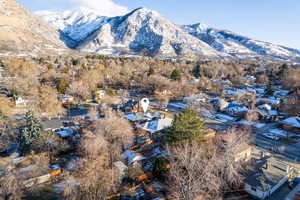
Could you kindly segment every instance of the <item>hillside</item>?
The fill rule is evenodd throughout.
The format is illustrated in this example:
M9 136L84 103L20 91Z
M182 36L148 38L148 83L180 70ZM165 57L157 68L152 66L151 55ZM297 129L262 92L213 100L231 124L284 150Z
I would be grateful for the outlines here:
M47 23L21 6L14 0L2 0L0 3L0 52L4 53L11 52L29 51L33 52L37 52L42 50L58 48L64 48L64 46L60 39L58 31Z

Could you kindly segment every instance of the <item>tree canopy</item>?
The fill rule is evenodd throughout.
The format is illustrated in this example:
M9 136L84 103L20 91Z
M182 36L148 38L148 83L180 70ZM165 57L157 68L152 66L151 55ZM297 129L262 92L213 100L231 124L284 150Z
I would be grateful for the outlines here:
M176 80L180 80L181 78L181 71L178 69L174 69L171 74L170 77L171 79Z
M197 112L193 110L188 108L189 109L186 109L181 113L176 116L174 122L172 126L168 131L166 135L166 140L168 143L175 144L194 141L200 142L204 140L204 136L206 133L206 128L204 124L204 121L200 118L198 113Z
M32 111L28 111L26 114L26 124L25 128L23 128L21 136L21 143L22 147L25 151L31 149L33 143L39 138L42 131L42 127L41 123L39 119L35 117L34 113Z

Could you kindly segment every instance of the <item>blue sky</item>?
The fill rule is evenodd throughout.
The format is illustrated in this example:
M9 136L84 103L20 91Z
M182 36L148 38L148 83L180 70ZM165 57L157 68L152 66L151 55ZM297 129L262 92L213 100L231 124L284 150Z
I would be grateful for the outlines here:
M227 29L255 39L272 42L276 44L281 44L286 46L300 49L300 0L176 0L114 0L112 3L112 0L16 0L25 7L33 11L42 10L62 11L80 6L90 7L99 10L99 12L106 13L111 15L120 14L139 7L144 7L155 10L175 23L180 24L189 24L201 22L213 27L223 29Z

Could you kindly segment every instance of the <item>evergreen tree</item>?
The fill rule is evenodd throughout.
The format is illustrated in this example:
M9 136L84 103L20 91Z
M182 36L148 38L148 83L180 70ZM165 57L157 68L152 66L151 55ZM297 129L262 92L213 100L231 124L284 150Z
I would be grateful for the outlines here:
M154 162L154 167L153 171L156 176L160 178L163 178L167 171L167 167L166 167L168 163L167 162L166 158L162 157L158 157L160 158L156 158Z
M31 149L32 144L39 138L42 131L42 126L40 120L33 115L35 114L31 111L28 111L26 114L26 127L23 128L21 138L21 145L23 149L24 150L26 151Z
M197 64L194 68L192 72L193 76L198 79L199 78L201 77L201 69L199 64Z
M283 80L287 80L289 76L289 68L287 64L283 64L280 68L279 72L278 73L279 78Z
M45 62L45 58L41 57L39 59L39 64L44 64Z
M171 74L170 77L172 80L180 80L181 78L181 71L178 69L174 69Z
M65 94L66 91L69 85L68 81L66 79L62 78L63 79L59 79L56 84L56 87L59 93L61 94Z
M204 136L206 133L206 128L203 120L200 119L199 114L195 111L191 109L187 108L189 109L186 109L181 113L177 115L175 119L171 128L167 131L166 138L166 142L173 144L182 144L180 143L195 141L200 142L204 140Z
M72 64L73 66L78 65L81 63L79 58L75 59L72 59Z
M154 74L155 72L153 68L154 67L150 67L147 75L150 76Z

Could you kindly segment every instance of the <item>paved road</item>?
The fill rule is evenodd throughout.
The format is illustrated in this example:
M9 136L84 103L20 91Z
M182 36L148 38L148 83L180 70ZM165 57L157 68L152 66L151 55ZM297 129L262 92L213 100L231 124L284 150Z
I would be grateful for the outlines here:
M256 135L255 140L254 138L253 144L261 148L281 154L288 157L289 158L300 162L300 148L293 144L288 144L270 139L266 138L265 137L260 135Z
M268 132L272 129L277 128L278 123L274 122L273 123L269 123L267 124L263 127L259 129L255 129L253 133L254 135L254 139L252 143L258 147L284 156L297 162L300 162L300 143L292 144L283 143L283 142L270 139L263 136L262 134ZM206 125L210 128L216 129L219 130L226 130L226 129L234 124L234 122L224 122L217 120L206 120Z

